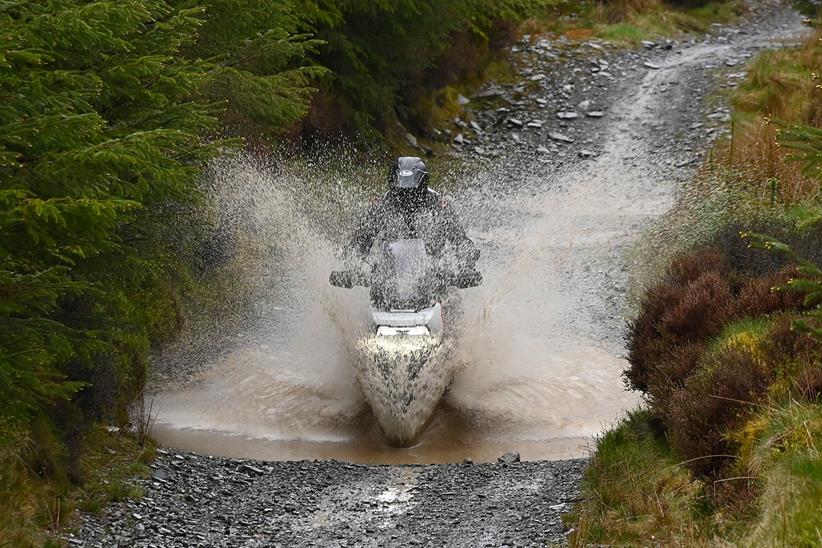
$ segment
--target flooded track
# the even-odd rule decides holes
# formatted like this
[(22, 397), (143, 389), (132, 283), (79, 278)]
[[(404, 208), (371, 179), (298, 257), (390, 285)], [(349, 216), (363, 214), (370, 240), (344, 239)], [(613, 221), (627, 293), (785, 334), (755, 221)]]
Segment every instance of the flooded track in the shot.
[[(464, 292), (463, 334), (447, 367), (457, 372), (440, 412), (412, 450), (394, 450), (383, 444), (354, 376), (355, 350), (362, 333), (368, 297), (364, 290), (343, 291), (327, 285), (327, 274), (338, 265), (333, 254), (344, 242), (346, 228), (369, 201), (366, 195), (351, 195), (333, 176), (356, 166), (323, 165), (269, 171), (259, 159), (238, 158), (213, 166), (211, 196), (228, 229), (242, 232), (254, 266), (245, 274), (252, 281), (252, 312), (228, 345), (219, 322), (212, 327), (214, 342), (198, 355), (159, 357), (155, 366), (161, 377), (156, 383), (157, 437), (165, 445), (227, 456), (266, 459), (333, 458), (363, 462), (409, 463), (487, 460), (504, 448), (518, 449), (529, 459), (582, 456), (592, 437), (639, 400), (624, 390), (620, 375), (625, 366), (623, 339), (627, 312), (625, 294), (633, 272), (625, 257), (639, 234), (671, 206), (678, 184), (693, 172), (704, 149), (724, 127), (723, 112), (706, 113), (703, 101), (708, 92), (738, 80), (736, 67), (755, 51), (796, 32), (797, 21), (785, 18), (750, 36), (731, 32), (662, 53), (604, 50), (602, 46), (571, 48), (540, 41), (519, 54), (527, 72), (551, 75), (527, 93), (503, 89), (498, 93), (512, 109), (477, 103), (474, 117), (481, 122), (474, 148), (456, 153), (468, 167), (458, 175), (434, 173), (433, 184), (455, 177), (451, 201), (483, 254), (479, 264), (485, 284)], [(193, 372), (174, 383), (164, 381), (162, 371), (171, 367)], [(583, 117), (574, 123), (555, 120), (555, 112), (572, 112)], [(510, 120), (518, 116), (535, 127), (518, 130)], [(708, 113), (717, 130), (703, 124)]]
[[(556, 459), (585, 456), (590, 440), (639, 399), (622, 388), (626, 295), (634, 270), (627, 253), (640, 234), (671, 206), (680, 184), (691, 176), (714, 137), (726, 129), (727, 108), (713, 94), (740, 81), (745, 61), (761, 48), (778, 46), (802, 32), (799, 17), (781, 5), (762, 4), (760, 17), (745, 27), (721, 29), (709, 37), (643, 51), (616, 50), (597, 43), (571, 46), (543, 41), (519, 45), (517, 56), (524, 83), (493, 89), (494, 100), (472, 100), (478, 130), (463, 138), (457, 158), (469, 164), (455, 181), (452, 201), (482, 253), (483, 287), (463, 292), (464, 332), (454, 357), (458, 372), (437, 413), (415, 448), (387, 448), (358, 389), (351, 363), (351, 343), (359, 337), (367, 296), (363, 290), (347, 292), (327, 286), (327, 273), (335, 267), (334, 249), (344, 240), (346, 222), (367, 202), (367, 196), (352, 196), (332, 177), (314, 182), (310, 170), (269, 170), (254, 161), (228, 162), (215, 168), (213, 196), (230, 225), (242, 228), (252, 308), (236, 329), (213, 322), (197, 350), (173, 349), (155, 362), (154, 406), (160, 413), (154, 433), (161, 444), (172, 448), (157, 461), (160, 480), (146, 480), (147, 500), (129, 502), (101, 516), (87, 516), (76, 540), (88, 546), (109, 546), (113, 539), (130, 545), (281, 546), (541, 546), (564, 541), (561, 515), (572, 506), (585, 461)], [(380, 466), (374, 464), (487, 462), (512, 449), (534, 463)], [(325, 206), (316, 205), (317, 190), (321, 188)], [(127, 525), (135, 513), (142, 528)], [(574, 110), (576, 119), (556, 117)]]

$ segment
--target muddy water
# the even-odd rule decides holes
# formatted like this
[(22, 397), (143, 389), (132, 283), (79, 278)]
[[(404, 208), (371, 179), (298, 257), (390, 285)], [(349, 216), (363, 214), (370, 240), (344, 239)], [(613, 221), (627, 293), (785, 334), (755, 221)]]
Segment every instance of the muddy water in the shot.
[(508, 165), (486, 166), (462, 178), (452, 205), (466, 222), (468, 232), (482, 250), (483, 287), (463, 291), (464, 329), (451, 364), (457, 373), (439, 409), (414, 448), (392, 449), (384, 443), (355, 379), (351, 353), (362, 333), (368, 298), (364, 290), (347, 291), (328, 287), (327, 273), (338, 265), (333, 255), (356, 214), (366, 205), (367, 196), (353, 195), (330, 174), (346, 170), (285, 168), (273, 174), (246, 158), (215, 165), (212, 197), (227, 224), (246, 234), (245, 245), (253, 249), (247, 274), (255, 286), (255, 312), (229, 347), (218, 342), (221, 334), (215, 333), (215, 349), (198, 358), (196, 370), (183, 385), (158, 386), (155, 404), (160, 413), (155, 434), (163, 444), (229, 456), (275, 459), (334, 458), (363, 462), (435, 462), (491, 459), (508, 450), (518, 450), (528, 459), (581, 456), (592, 437), (638, 402), (637, 395), (625, 391), (621, 376), (624, 366), (625, 291), (630, 273), (624, 254), (641, 231), (671, 206), (676, 182), (688, 172), (660, 162), (645, 128), (648, 119), (663, 119), (672, 111), (670, 85), (729, 54), (730, 46), (696, 46), (663, 62), (660, 70), (648, 71), (611, 109), (604, 134), (602, 154), (595, 161), (548, 165), (521, 155)]
[[(591, 437), (637, 401), (635, 396), (624, 391), (620, 374), (625, 365), (618, 340), (623, 328), (620, 308), (610, 306), (612, 337), (604, 337), (585, 304), (606, 298), (609, 291), (590, 272), (592, 267), (624, 271), (620, 262), (613, 264), (616, 239), (623, 236), (606, 207), (585, 205), (585, 178), (574, 172), (575, 193), (544, 177), (519, 182), (517, 192), (505, 192), (505, 179), (493, 171), (478, 173), (453, 200), (483, 255), (479, 266), (486, 278), (482, 287), (463, 292), (464, 331), (449, 366), (458, 372), (441, 405), (415, 447), (400, 449), (387, 446), (358, 387), (353, 366), (354, 350), (362, 334), (368, 299), (365, 289), (341, 290), (328, 286), (327, 273), (338, 264), (333, 253), (346, 231), (328, 228), (355, 216), (365, 200), (340, 189), (324, 194), (322, 207), (301, 172), (270, 174), (252, 158), (239, 158), (214, 166), (212, 196), (226, 225), (245, 234), (241, 256), (254, 289), (255, 312), (226, 349), (218, 329), (213, 334), (214, 346), (189, 359), (197, 362), (185, 383), (155, 385), (154, 406), (159, 413), (153, 435), (164, 445), (224, 456), (267, 459), (333, 458), (361, 462), (434, 462), (491, 460), (508, 450), (519, 450), (524, 459), (551, 459), (583, 456)], [(557, 177), (570, 182), (572, 174)]]

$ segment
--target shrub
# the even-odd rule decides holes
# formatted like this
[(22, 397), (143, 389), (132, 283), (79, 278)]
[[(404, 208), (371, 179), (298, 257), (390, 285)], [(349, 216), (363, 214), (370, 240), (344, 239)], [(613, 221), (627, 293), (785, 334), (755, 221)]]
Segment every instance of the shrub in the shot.
[(700, 370), (686, 380), (683, 387), (674, 391), (664, 406), (668, 436), (673, 448), (686, 460), (688, 467), (698, 473), (707, 475), (716, 473), (732, 459), (733, 450), (728, 444), (725, 434), (731, 426), (744, 418), (755, 407), (766, 392), (771, 378), (771, 367), (755, 350), (732, 345), (708, 354), (700, 362)]
[(719, 332), (731, 309), (731, 288), (725, 279), (730, 268), (718, 249), (704, 248), (679, 258), (672, 263), (664, 280), (648, 290), (641, 306), (641, 314), (630, 324), (629, 339), (629, 359), (631, 366), (625, 373), (632, 388), (647, 391), (653, 371), (663, 358), (670, 356), (674, 348), (680, 345), (697, 342)]
[(794, 311), (802, 308), (803, 296), (795, 292), (776, 290), (798, 275), (797, 267), (791, 265), (783, 268), (779, 271), (750, 279), (740, 290), (732, 305), (731, 316), (736, 318), (748, 316), (752, 317), (766, 315), (778, 311)]
[[(759, 275), (750, 274), (764, 270), (762, 262), (749, 249), (741, 256), (749, 259), (730, 263), (716, 247), (699, 249), (680, 257), (671, 264), (663, 281), (648, 290), (639, 316), (631, 325), (629, 345), (630, 368), (625, 372), (630, 385), (645, 392), (651, 410), (661, 421), (674, 448), (696, 473), (711, 475), (719, 473), (728, 462), (727, 454), (733, 453), (725, 434), (767, 394), (776, 374), (783, 370), (786, 360), (792, 364), (790, 379), (800, 372), (803, 385), (786, 388), (791, 393), (814, 397), (819, 376), (810, 365), (819, 362), (819, 345), (809, 337), (786, 326), (784, 317), (795, 318), (803, 308), (803, 296), (793, 292), (773, 290), (796, 277), (798, 268), (789, 266)], [(771, 329), (768, 318), (772, 315), (779, 319)], [(734, 492), (740, 486), (723, 486), (723, 490)]]

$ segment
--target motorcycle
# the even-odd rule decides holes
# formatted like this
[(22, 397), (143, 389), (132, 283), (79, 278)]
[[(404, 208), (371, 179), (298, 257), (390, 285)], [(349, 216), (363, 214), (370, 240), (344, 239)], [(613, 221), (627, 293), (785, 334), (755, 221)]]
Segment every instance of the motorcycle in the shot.
[(411, 446), (427, 423), (454, 375), (454, 367), (449, 361), (457, 335), (459, 299), (454, 290), (479, 286), (482, 282), (482, 275), (476, 271), (456, 273), (428, 254), (423, 239), (402, 239), (384, 244), (369, 273), (359, 269), (332, 272), (329, 279), (332, 286), (350, 289), (357, 286), (370, 288), (371, 309), (367, 332), (357, 345), (356, 362), (357, 378), (363, 393), (387, 441), (396, 446)]

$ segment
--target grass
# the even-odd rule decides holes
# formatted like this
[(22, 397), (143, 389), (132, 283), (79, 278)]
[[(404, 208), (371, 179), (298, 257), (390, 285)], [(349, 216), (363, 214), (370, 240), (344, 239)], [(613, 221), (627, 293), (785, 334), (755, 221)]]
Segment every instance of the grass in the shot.
[(718, 161), (739, 174), (739, 179), (755, 183), (747, 189), (762, 202), (769, 205), (791, 205), (819, 200), (822, 196), (822, 187), (818, 181), (803, 174), (801, 164), (793, 159), (794, 154), (780, 145), (779, 138), (783, 126), (801, 124), (822, 129), (822, 88), (819, 71), (822, 66), (822, 31), (816, 31), (798, 48), (762, 53), (751, 65), (749, 77), (732, 98), (734, 109), (734, 125), (733, 138), (720, 144), (715, 156)]
[(708, 346), (708, 351), (717, 351), (723, 348), (732, 347), (742, 347), (752, 351), (757, 348), (768, 331), (771, 325), (770, 320), (766, 317), (746, 317), (725, 325), (722, 331)]
[(818, 451), (822, 444), (822, 405), (790, 401), (782, 406), (768, 408), (753, 419), (741, 430), (740, 438), (744, 438), (741, 464), (752, 473), (762, 476), (764, 487), (753, 523), (740, 544), (752, 546), (778, 545), (787, 546), (819, 546), (822, 541), (822, 522), (819, 518), (819, 510), (822, 506), (822, 459)]
[(584, 546), (603, 543), (621, 545), (672, 545), (686, 541), (690, 545), (701, 539), (704, 533), (700, 523), (692, 518), (702, 513), (701, 504), (704, 485), (691, 477), (689, 471), (679, 466), (667, 443), (654, 432), (648, 411), (637, 410), (630, 413), (626, 419), (598, 440), (595, 455), (585, 477), (582, 489), (583, 502), (566, 519), (574, 527), (569, 540), (572, 546)]
[[(94, 512), (102, 510), (106, 504), (130, 497), (139, 497), (141, 492), (130, 483), (129, 478), (148, 474), (147, 464), (154, 458), (153, 446), (141, 447), (131, 435), (111, 432), (100, 426), (93, 429), (85, 439), (85, 451), (75, 470), (65, 472), (56, 464), (62, 457), (57, 442), (46, 432), (49, 425), (42, 423), (31, 430), (43, 439), (27, 440), (22, 430), (14, 434), (13, 428), (4, 428), (4, 440), (15, 445), (3, 445), (0, 455), (0, 546), (21, 547), (48, 546), (63, 546), (57, 535), (71, 525), (75, 510)], [(39, 453), (51, 451), (52, 469), (42, 464), (43, 456), (35, 458), (30, 453), (35, 446)]]
[(701, 6), (680, 7), (658, 0), (615, 0), (608, 2), (583, 2), (562, 4), (550, 15), (529, 20), (523, 26), (523, 33), (532, 35), (547, 34), (555, 36), (564, 36), (572, 40), (600, 39), (628, 46), (637, 46), (641, 41), (675, 37), (688, 33), (703, 33), (708, 31), (713, 23), (723, 24), (732, 22), (745, 12), (744, 1), (709, 2)]
[[(573, 527), (570, 539), (572, 546), (586, 546), (599, 544), (641, 546), (711, 546), (724, 545), (755, 546), (819, 546), (822, 541), (822, 524), (818, 512), (822, 505), (822, 460), (818, 451), (822, 444), (822, 405), (789, 401), (783, 405), (764, 408), (736, 434), (743, 446), (734, 477), (707, 482), (696, 479), (671, 450), (664, 438), (656, 434), (649, 411), (636, 410), (597, 442), (597, 451), (582, 486), (582, 501), (565, 520)], [(729, 511), (717, 504), (714, 491), (728, 479), (760, 486), (761, 493), (754, 503), (740, 511)]]

